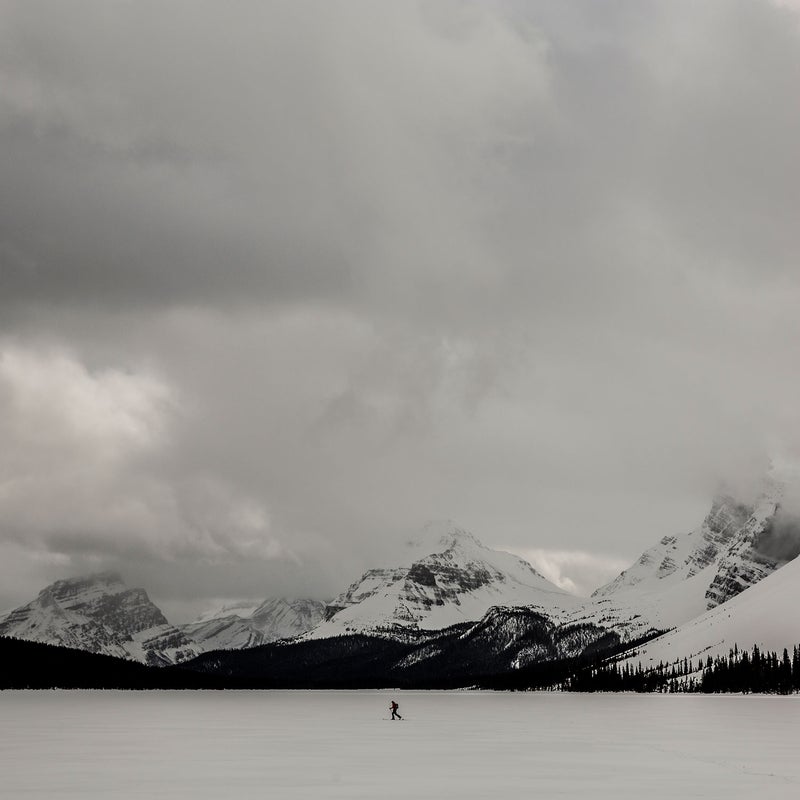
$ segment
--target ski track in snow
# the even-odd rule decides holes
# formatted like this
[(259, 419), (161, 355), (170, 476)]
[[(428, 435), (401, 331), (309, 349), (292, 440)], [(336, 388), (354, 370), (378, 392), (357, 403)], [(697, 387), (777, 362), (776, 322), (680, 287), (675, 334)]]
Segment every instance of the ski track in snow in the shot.
[[(288, 800), (338, 798), (600, 798), (663, 798), (686, 797), (774, 800), (800, 797), (800, 761), (795, 753), (800, 731), (800, 697), (619, 695), (575, 695), (542, 693), (440, 692), (6, 692), (0, 693), (0, 798), (194, 798), (276, 798)], [(390, 699), (398, 700), (404, 724), (386, 726)]]

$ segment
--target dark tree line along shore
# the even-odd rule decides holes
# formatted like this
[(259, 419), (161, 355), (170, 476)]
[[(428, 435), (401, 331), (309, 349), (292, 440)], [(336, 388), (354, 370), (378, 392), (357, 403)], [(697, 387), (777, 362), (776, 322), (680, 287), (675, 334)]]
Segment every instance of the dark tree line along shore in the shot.
[(328, 689), (401, 688), (451, 689), (467, 687), (500, 690), (542, 690), (584, 692), (649, 692), (756, 693), (789, 694), (800, 691), (800, 645), (781, 653), (733, 648), (726, 657), (678, 661), (645, 668), (641, 664), (633, 665), (636, 649), (657, 633), (637, 641), (614, 644), (573, 658), (548, 660), (510, 669), (506, 660), (474, 648), (465, 660), (463, 651), (442, 653), (439, 658), (397, 669), (414, 652), (417, 644), (354, 635), (287, 645), (266, 645), (248, 650), (209, 653), (189, 663), (171, 667), (152, 667), (104, 655), (0, 637), (0, 689), (90, 688), (101, 689), (234, 689), (307, 688)]
[(662, 661), (656, 666), (645, 669), (640, 662), (635, 668), (628, 662), (610, 662), (597, 664), (579, 671), (565, 680), (561, 687), (566, 691), (588, 692), (601, 691), (731, 693), (791, 694), (800, 690), (800, 645), (795, 645), (791, 654), (786, 647), (782, 653), (763, 651), (755, 645), (750, 652), (734, 646), (727, 656), (709, 657), (694, 662), (688, 659), (666, 664)]

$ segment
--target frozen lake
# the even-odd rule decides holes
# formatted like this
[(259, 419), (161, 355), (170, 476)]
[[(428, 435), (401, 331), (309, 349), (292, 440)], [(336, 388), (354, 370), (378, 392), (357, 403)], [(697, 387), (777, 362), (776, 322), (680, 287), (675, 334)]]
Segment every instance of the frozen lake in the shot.
[[(406, 692), (0, 692), (0, 798), (207, 798), (241, 800), (252, 798), (475, 798), (497, 800), (508, 798), (745, 798), (800, 798), (800, 697), (667, 696)], [(396, 697), (405, 721), (389, 722), (388, 703)]]

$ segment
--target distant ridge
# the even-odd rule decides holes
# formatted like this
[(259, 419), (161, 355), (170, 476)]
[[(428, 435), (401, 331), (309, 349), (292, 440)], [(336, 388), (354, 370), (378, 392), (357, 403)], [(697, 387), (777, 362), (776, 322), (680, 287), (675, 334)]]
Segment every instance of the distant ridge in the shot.
[(144, 589), (127, 587), (117, 573), (103, 572), (86, 577), (60, 580), (43, 589), (34, 600), (11, 611), (0, 624), (0, 635), (72, 648), (164, 666), (193, 658), (199, 651), (194, 642), (167, 621), (160, 609), (151, 601)]
[(181, 626), (181, 630), (197, 644), (199, 650), (206, 651), (222, 649), (242, 649), (283, 639), (291, 638), (307, 633), (323, 620), (326, 605), (320, 601), (309, 599), (293, 599), (272, 597), (255, 604), (244, 601), (224, 605), (221, 609), (203, 614), (197, 621)]

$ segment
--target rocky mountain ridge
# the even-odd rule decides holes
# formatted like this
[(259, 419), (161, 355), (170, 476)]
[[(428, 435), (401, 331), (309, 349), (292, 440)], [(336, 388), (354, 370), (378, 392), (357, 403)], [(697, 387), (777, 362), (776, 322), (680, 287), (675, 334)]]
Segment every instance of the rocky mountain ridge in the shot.
[(0, 626), (0, 636), (57, 645), (135, 660), (152, 665), (176, 664), (194, 658), (200, 649), (179, 629), (171, 625), (143, 589), (127, 587), (116, 573), (101, 573), (87, 578), (60, 580), (42, 590), (35, 600), (10, 612)]
[(239, 604), (235, 608), (239, 613), (248, 612), (244, 617), (225, 609), (222, 616), (206, 618), (188, 625), (172, 626), (142, 588), (128, 588), (117, 573), (106, 572), (79, 578), (60, 580), (43, 589), (33, 601), (10, 611), (0, 623), (0, 636), (65, 647), (138, 661), (153, 666), (179, 664), (194, 658), (200, 653), (215, 649), (241, 649), (303, 634), (323, 618), (324, 604), (318, 601), (270, 598), (248, 609)]
[[(694, 616), (725, 602), (766, 577), (796, 557), (800, 551), (800, 522), (784, 508), (783, 499), (789, 479), (773, 472), (768, 476), (760, 493), (753, 503), (741, 502), (728, 493), (716, 496), (709, 512), (700, 526), (684, 536), (665, 536), (657, 545), (644, 552), (635, 564), (609, 583), (596, 590), (591, 598), (623, 598), (638, 595), (641, 603), (647, 604), (647, 598), (668, 593), (673, 587), (682, 586), (684, 592), (690, 592), (695, 599)], [(687, 620), (670, 620), (670, 627)]]
[(800, 604), (800, 559), (795, 559), (756, 584), (737, 594), (723, 604), (715, 605), (706, 612), (629, 653), (627, 659), (628, 664), (642, 663), (647, 670), (661, 662), (671, 664), (686, 658), (695, 664), (697, 659), (721, 656), (726, 657), (735, 645), (740, 650), (749, 650), (754, 644), (763, 650), (774, 650), (779, 652), (800, 642), (800, 616), (793, 612)]
[(330, 603), (280, 598), (229, 602), (186, 625), (172, 627), (142, 589), (128, 589), (114, 573), (57, 582), (43, 590), (33, 602), (12, 611), (0, 622), (0, 634), (129, 658), (155, 664), (178, 663), (206, 651), (250, 649), (278, 640), (320, 641), (343, 636), (375, 637), (415, 647), (412, 658), (430, 665), (469, 652), (475, 659), (479, 641), (492, 655), (494, 665), (507, 658), (520, 669), (544, 659), (571, 658), (605, 642), (619, 645), (684, 625), (751, 588), (794, 559), (800, 551), (800, 523), (784, 501), (785, 483), (772, 477), (755, 501), (745, 503), (730, 493), (717, 495), (701, 525), (688, 534), (664, 537), (633, 565), (588, 598), (575, 597), (554, 586), (520, 557), (486, 548), (474, 535), (451, 522), (429, 524), (396, 565), (368, 570)]
[(476, 622), (493, 606), (540, 606), (548, 610), (568, 595), (546, 579), (529, 564), (516, 556), (487, 548), (471, 533), (449, 521), (427, 525), (422, 540), (410, 544), (405, 564), (395, 567), (369, 570), (327, 606), (325, 620), (307, 635), (317, 638), (357, 632), (366, 633), (381, 629), (404, 628), (435, 630), (463, 622)]

